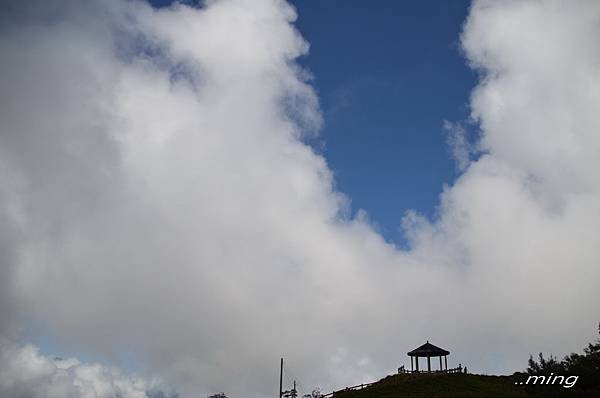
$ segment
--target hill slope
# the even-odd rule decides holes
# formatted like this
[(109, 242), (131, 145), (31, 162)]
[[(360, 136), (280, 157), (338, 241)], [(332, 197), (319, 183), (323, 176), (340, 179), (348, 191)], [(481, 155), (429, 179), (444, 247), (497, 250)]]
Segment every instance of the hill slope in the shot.
[(596, 397), (597, 392), (585, 392), (574, 388), (568, 389), (558, 386), (532, 386), (514, 385), (518, 382), (525, 380), (522, 376), (493, 376), (466, 374), (400, 374), (387, 377), (362, 390), (352, 391), (342, 391), (334, 393), (334, 398), (468, 398), (496, 398), (559, 397)]

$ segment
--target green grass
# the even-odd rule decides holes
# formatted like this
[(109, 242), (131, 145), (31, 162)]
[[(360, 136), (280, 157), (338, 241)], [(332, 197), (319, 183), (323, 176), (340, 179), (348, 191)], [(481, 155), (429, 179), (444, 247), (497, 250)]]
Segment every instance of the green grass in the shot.
[(389, 376), (366, 388), (356, 391), (341, 391), (335, 394), (333, 398), (468, 398), (497, 398), (558, 397), (596, 397), (597, 392), (588, 393), (571, 389), (566, 389), (560, 386), (531, 386), (515, 385), (515, 381), (523, 381), (523, 376), (494, 376), (467, 374), (401, 374)]

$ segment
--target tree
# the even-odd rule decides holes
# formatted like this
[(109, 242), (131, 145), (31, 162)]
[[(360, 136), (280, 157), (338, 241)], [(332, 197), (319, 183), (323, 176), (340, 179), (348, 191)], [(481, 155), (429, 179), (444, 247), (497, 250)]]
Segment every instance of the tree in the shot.
[(545, 359), (542, 353), (539, 353), (539, 362), (536, 362), (531, 355), (528, 361), (528, 365), (527, 372), (530, 375), (548, 375), (552, 373), (557, 374), (564, 373), (565, 369), (563, 362), (558, 361), (557, 358), (552, 355), (547, 359)]
[[(551, 373), (563, 375), (574, 375), (579, 376), (577, 387), (585, 389), (600, 389), (600, 338), (595, 342), (591, 343), (583, 350), (584, 354), (573, 353), (564, 357), (563, 361), (559, 361), (551, 355), (548, 359), (544, 358), (542, 353), (539, 353), (539, 362), (535, 361), (531, 355), (528, 362), (527, 373), (531, 375), (550, 375)], [(597, 329), (600, 336), (600, 322)]]
[[(587, 347), (584, 350), (584, 355), (573, 353), (565, 357), (564, 362), (567, 372), (572, 374), (579, 375), (581, 380), (581, 385), (584, 387), (600, 387), (600, 338), (594, 343), (589, 343)], [(600, 322), (599, 324), (598, 331), (600, 336)]]
[(307, 394), (302, 397), (304, 398), (321, 398), (323, 395), (318, 387), (314, 389), (311, 394)]

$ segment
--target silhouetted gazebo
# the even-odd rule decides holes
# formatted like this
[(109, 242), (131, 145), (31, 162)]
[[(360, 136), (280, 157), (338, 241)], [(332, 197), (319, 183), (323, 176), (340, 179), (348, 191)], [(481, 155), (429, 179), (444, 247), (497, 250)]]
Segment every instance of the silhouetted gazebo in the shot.
[[(431, 366), (430, 357), (439, 357), (440, 371), (448, 371), (447, 370), (447, 355), (449, 355), (449, 351), (438, 347), (428, 342), (415, 349), (407, 353), (411, 358), (411, 371), (415, 371), (419, 372), (419, 357), (427, 357), (427, 371), (431, 373)], [(413, 368), (413, 356), (415, 359), (416, 365), (416, 369)], [(442, 357), (444, 357), (445, 369), (442, 368)]]

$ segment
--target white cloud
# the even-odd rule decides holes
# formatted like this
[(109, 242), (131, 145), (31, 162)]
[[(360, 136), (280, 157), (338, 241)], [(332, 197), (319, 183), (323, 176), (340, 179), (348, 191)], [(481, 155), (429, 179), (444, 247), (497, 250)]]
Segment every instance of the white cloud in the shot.
[(595, 110), (600, 100), (598, 64), (600, 55), (595, 44), (599, 29), (597, 21), (600, 5), (591, 1), (578, 1), (573, 4), (556, 1), (532, 2), (511, 2), (505, 5), (496, 5), (488, 1), (475, 2), (463, 36), (463, 45), (471, 63), (483, 71), (486, 77), (473, 92), (471, 105), (474, 117), (480, 121), (483, 132), (482, 147), (491, 151), (494, 157), (535, 176), (542, 181), (549, 195), (562, 196), (574, 193), (597, 193), (600, 186), (600, 175), (595, 171), (600, 150), (600, 141), (596, 133), (599, 123)]
[(451, 361), (466, 363), (473, 370), (492, 372), (522, 369), (530, 352), (553, 349), (559, 354), (575, 350), (594, 335), (597, 314), (600, 242), (595, 230), (600, 220), (598, 126), (594, 105), (598, 103), (598, 7), (593, 2), (475, 2), (461, 37), (467, 58), (483, 74), (471, 100), (474, 118), (481, 124), (483, 157), (469, 164), (461, 178), (441, 196), (439, 219), (432, 223), (411, 212), (405, 222), (412, 249), (403, 252), (385, 243), (364, 218), (347, 219), (345, 197), (333, 189), (332, 175), (324, 159), (301, 142), (302, 133), (319, 128), (320, 116), (316, 96), (295, 60), (309, 48), (293, 27), (295, 10), (280, 0), (221, 0), (197, 9), (181, 5), (158, 11), (138, 2), (60, 2), (7, 10), (0, 31), (1, 126), (0, 141), (1, 332), (13, 336), (33, 321), (47, 325), (47, 333), (75, 348), (109, 356), (122, 350), (135, 353), (149, 375), (159, 373), (185, 395), (225, 391), (234, 396), (268, 396), (276, 389), (278, 358), (283, 355), (306, 388), (319, 384), (326, 389), (379, 377), (407, 360), (404, 353), (427, 338), (452, 350)]
[(83, 364), (72, 358), (68, 359), (52, 358), (41, 355), (37, 347), (31, 345), (21, 346), (10, 343), (3, 339), (0, 343), (0, 393), (3, 397), (22, 398), (109, 398), (118, 397), (127, 398), (176, 397), (176, 394), (161, 389), (161, 383), (158, 379), (150, 381), (135, 377), (125, 376), (115, 369), (96, 364)]
[(462, 124), (458, 123), (454, 123), (444, 120), (443, 125), (444, 130), (446, 130), (448, 134), (447, 139), (448, 144), (452, 152), (452, 156), (455, 161), (457, 169), (462, 172), (468, 167), (472, 151), (468, 140), (467, 133)]

